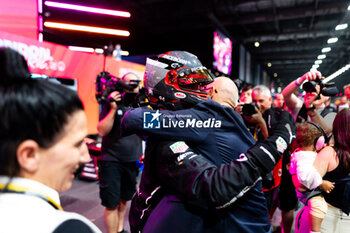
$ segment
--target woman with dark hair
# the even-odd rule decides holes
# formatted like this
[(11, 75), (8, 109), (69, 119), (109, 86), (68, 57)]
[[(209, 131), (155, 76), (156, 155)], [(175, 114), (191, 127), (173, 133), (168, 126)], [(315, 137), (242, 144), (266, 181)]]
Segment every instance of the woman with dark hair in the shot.
[(63, 212), (60, 204), (59, 193), (67, 190), (71, 187), (75, 172), (81, 163), (87, 163), (90, 159), (84, 139), (87, 133), (86, 118), (81, 101), (75, 92), (64, 87), (44, 80), (32, 79), (20, 79), (6, 76), (2, 76), (0, 86), (0, 208), (1, 232), (78, 232), (91, 233), (100, 231), (95, 225), (83, 216), (73, 213)]
[[(315, 160), (314, 166), (323, 178), (335, 183), (334, 188), (331, 192), (327, 193), (328, 192), (322, 193), (328, 205), (328, 209), (321, 226), (321, 232), (327, 233), (330, 232), (335, 233), (350, 232), (350, 183), (349, 179), (350, 169), (350, 109), (344, 109), (337, 114), (333, 124), (333, 129), (334, 145), (327, 147), (320, 151)], [(307, 205), (298, 214), (296, 224), (296, 232), (309, 232), (308, 225), (308, 213), (310, 209)]]
[(16, 51), (10, 48), (6, 48), (2, 47), (4, 48), (0, 48), (0, 81), (5, 78), (3, 77), (12, 78), (30, 78), (30, 74), (28, 66), (24, 57)]

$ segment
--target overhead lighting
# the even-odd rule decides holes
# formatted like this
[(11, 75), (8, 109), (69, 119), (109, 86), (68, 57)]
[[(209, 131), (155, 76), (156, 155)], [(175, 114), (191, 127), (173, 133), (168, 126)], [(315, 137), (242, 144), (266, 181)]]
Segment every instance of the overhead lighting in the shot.
[(276, 78), (278, 75), (279, 74), (275, 73), (272, 75)]
[(347, 28), (348, 26), (348, 24), (340, 24), (336, 26), (335, 30), (343, 30)]
[(86, 32), (95, 33), (105, 34), (119, 36), (126, 36), (126, 37), (130, 35), (130, 32), (125, 30), (114, 29), (97, 27), (91, 26), (79, 25), (62, 23), (52, 22), (45, 21), (43, 25), (49, 28), (53, 28), (69, 30), (78, 31), (82, 31)]
[(348, 64), (346, 65), (340, 69), (329, 76), (322, 81), (325, 83), (326, 83), (335, 78), (346, 71), (350, 68), (350, 64)]
[(325, 47), (327, 48), (323, 48), (321, 52), (324, 53), (330, 52), (331, 50), (331, 48), (329, 47)]
[(332, 38), (331, 38), (327, 40), (327, 42), (328, 44), (335, 43), (338, 41), (338, 38), (336, 37)]
[(316, 59), (315, 64), (319, 64), (318, 65), (322, 63), (322, 60), (317, 60)]
[(272, 65), (271, 62), (268, 62), (267, 65), (269, 67), (273, 66)]
[(324, 54), (320, 55), (316, 58), (319, 60), (327, 58), (326, 57), (326, 55)]
[(111, 15), (112, 16), (125, 17), (130, 18), (131, 16), (131, 14), (129, 12), (113, 10), (100, 8), (85, 6), (71, 4), (56, 2), (50, 1), (46, 1), (44, 4), (47, 6), (52, 7), (65, 9), (81, 11), (99, 14)]
[[(129, 56), (129, 52), (124, 50), (120, 50), (122, 51), (119, 51), (119, 54), (122, 56)], [(118, 55), (118, 51), (116, 50), (113, 51), (113, 56), (117, 56)]]
[(255, 42), (254, 45), (255, 47), (259, 47), (260, 45), (260, 43), (259, 42)]
[(43, 42), (43, 33), (39, 32), (38, 35), (38, 40), (39, 42)]
[(347, 10), (350, 10), (350, 5), (349, 5)]
[(102, 54), (104, 53), (104, 50), (101, 48), (97, 48), (93, 51), (95, 51), (95, 53)]
[(68, 49), (75, 51), (85, 52), (89, 52), (94, 53), (95, 51), (95, 49), (93, 48), (86, 47), (72, 46), (68, 46)]
[(38, 13), (40, 14), (44, 13), (43, 12), (42, 0), (38, 0), (37, 2), (38, 6)]
[(312, 69), (317, 70), (318, 67), (319, 69), (319, 65), (315, 64), (312, 66)]
[(120, 55), (123, 56), (129, 56), (129, 52), (128, 51), (124, 51), (124, 50), (120, 52)]

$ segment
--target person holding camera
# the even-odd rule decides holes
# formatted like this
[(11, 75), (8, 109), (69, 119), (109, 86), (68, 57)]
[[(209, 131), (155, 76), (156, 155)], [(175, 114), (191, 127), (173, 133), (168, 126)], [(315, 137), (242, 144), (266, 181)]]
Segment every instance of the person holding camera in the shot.
[[(321, 92), (320, 87), (321, 80), (323, 79), (322, 74), (318, 71), (309, 71), (302, 76), (288, 84), (282, 91), (286, 104), (291, 111), (291, 113), (296, 121), (297, 122), (312, 121), (321, 126), (328, 136), (332, 131), (332, 125), (336, 114), (335, 112), (331, 112), (325, 107), (325, 103), (328, 97), (323, 95)], [(309, 81), (309, 85), (310, 84), (314, 86), (313, 90), (308, 91), (307, 90), (303, 100), (297, 97), (295, 93), (299, 88), (305, 81)]]
[[(136, 178), (138, 174), (138, 169), (136, 163), (142, 154), (142, 143), (140, 138), (135, 135), (124, 137), (120, 136), (120, 122), (125, 112), (133, 107), (124, 101), (124, 97), (130, 93), (139, 93), (139, 86), (130, 91), (122, 88), (117, 90), (112, 89), (106, 101), (102, 103), (102, 107), (100, 115), (100, 120), (97, 127), (99, 133), (102, 137), (101, 157), (99, 160), (99, 176), (100, 196), (102, 205), (105, 206), (105, 222), (108, 233), (126, 232), (123, 228), (127, 202), (131, 199), (136, 190)], [(138, 80), (137, 76), (132, 73), (128, 73), (121, 80), (127, 83)]]
[[(293, 220), (292, 212), (288, 211), (295, 206), (297, 202), (296, 196), (289, 172), (286, 168), (286, 164), (289, 163), (289, 159), (290, 155), (288, 149), (283, 154), (282, 158), (272, 171), (263, 178), (263, 189), (267, 202), (267, 207), (271, 218), (278, 204), (282, 212), (282, 227), (285, 232), (290, 232)], [(242, 105), (242, 108), (235, 108), (243, 117), (247, 126), (257, 141), (259, 141), (269, 136), (269, 131), (267, 123), (271, 115), (278, 114), (278, 108), (272, 108), (272, 98), (270, 90), (265, 85), (259, 85), (253, 88), (252, 95), (253, 104), (248, 105), (246, 104)], [(269, 110), (269, 114), (265, 114), (267, 110)]]
[[(325, 108), (325, 103), (328, 97), (321, 94), (321, 80), (323, 79), (322, 74), (318, 71), (309, 71), (302, 76), (288, 84), (282, 91), (285, 101), (286, 106), (288, 107), (296, 122), (312, 121), (321, 127), (328, 136), (332, 130), (332, 124), (335, 117), (336, 113), (332, 112)], [(294, 187), (290, 175), (286, 166), (290, 163), (289, 158), (285, 158), (286, 161), (282, 167), (282, 178), (279, 195), (280, 199), (280, 208), (282, 211), (282, 223), (289, 229), (284, 232), (291, 232), (291, 227), (294, 217), (294, 209), (296, 208), (297, 204), (296, 194), (293, 188)], [(303, 83), (305, 83), (308, 81), (305, 96), (303, 100), (297, 97), (296, 92)]]
[[(268, 116), (264, 113), (269, 109), (276, 110), (275, 108), (272, 108), (272, 98), (270, 90), (266, 86), (262, 85), (258, 85), (253, 88), (252, 93), (252, 100), (256, 107), (256, 112), (249, 116), (243, 116), (246, 121), (254, 125), (254, 137), (258, 142), (269, 136), (268, 128), (267, 124), (268, 120)], [(282, 159), (279, 163), (277, 163), (273, 171), (263, 178), (263, 189), (267, 202), (267, 207), (271, 218), (274, 211), (277, 206), (277, 197), (278, 187), (280, 183), (281, 177), (281, 171), (280, 173)]]

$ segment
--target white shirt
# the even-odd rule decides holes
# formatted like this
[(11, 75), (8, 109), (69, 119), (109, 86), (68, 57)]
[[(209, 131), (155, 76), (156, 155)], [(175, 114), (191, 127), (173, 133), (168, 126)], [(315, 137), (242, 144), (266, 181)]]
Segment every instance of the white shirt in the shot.
[(290, 174), (292, 175), (296, 174), (299, 181), (302, 185), (309, 189), (314, 189), (319, 186), (322, 182), (322, 178), (321, 176), (314, 167), (313, 164), (317, 154), (315, 151), (297, 151), (293, 153), (291, 157), (291, 161), (289, 169)]
[[(58, 192), (38, 182), (32, 180), (21, 178), (13, 178), (11, 181), (11, 185), (20, 189), (26, 189), (29, 194), (11, 193), (0, 193), (0, 233), (21, 233), (25, 232), (32, 233), (44, 233), (53, 232), (59, 225), (67, 220), (74, 219), (82, 221), (90, 227), (93, 232), (100, 233), (102, 232), (88, 219), (76, 213), (65, 212), (57, 209), (53, 206), (60, 207), (60, 201)], [(5, 176), (0, 176), (0, 180), (1, 190), (8, 183), (9, 178)], [(42, 197), (35, 196), (37, 193)]]

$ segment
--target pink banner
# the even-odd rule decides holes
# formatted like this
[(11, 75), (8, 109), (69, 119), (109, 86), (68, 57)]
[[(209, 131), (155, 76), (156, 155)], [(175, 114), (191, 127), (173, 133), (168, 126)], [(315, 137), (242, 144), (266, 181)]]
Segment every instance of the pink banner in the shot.
[[(78, 93), (84, 104), (88, 120), (88, 128), (90, 134), (97, 133), (96, 127), (98, 122), (98, 104), (95, 98), (95, 81), (97, 74), (103, 71), (104, 57), (103, 55), (83, 52), (70, 51), (66, 46), (59, 45), (47, 42), (39, 42), (35, 40), (3, 32), (0, 32), (0, 47), (8, 47), (16, 50), (24, 56), (28, 63), (31, 73), (46, 75), (52, 77), (61, 77), (73, 79), (76, 79), (78, 84)], [(111, 57), (107, 57), (105, 70), (116, 76), (120, 77), (127, 72), (134, 72), (142, 79), (145, 66), (125, 61), (118, 61)]]

